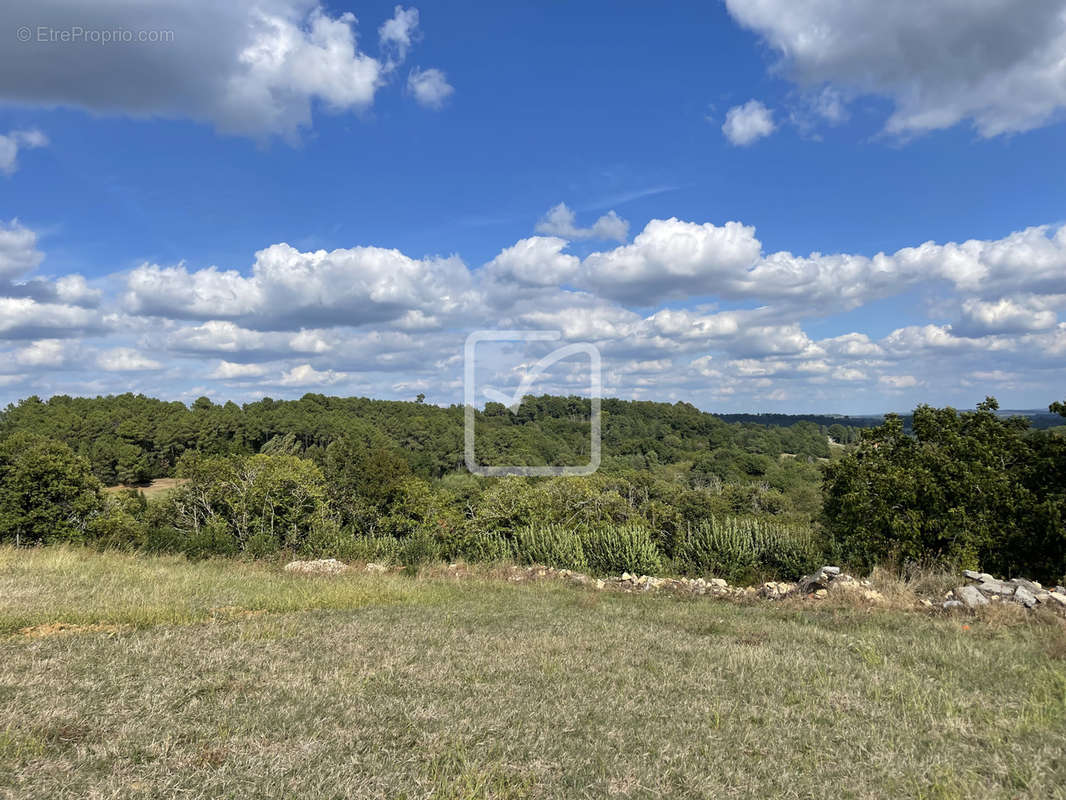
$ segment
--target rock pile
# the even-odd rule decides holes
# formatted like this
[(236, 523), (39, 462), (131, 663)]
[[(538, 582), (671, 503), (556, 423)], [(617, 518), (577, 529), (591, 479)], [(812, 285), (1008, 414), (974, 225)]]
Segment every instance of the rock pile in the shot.
[(1038, 606), (1044, 606), (1060, 611), (1066, 611), (1066, 589), (1060, 585), (1047, 590), (1037, 582), (1021, 578), (1006, 580), (998, 579), (987, 573), (965, 570), (962, 575), (970, 582), (950, 591), (941, 606), (946, 609), (959, 608), (974, 609), (998, 602), (1009, 602), (1031, 609)]
[(329, 559), (323, 559), (304, 561), (299, 560), (290, 562), (283, 567), (286, 572), (313, 575), (334, 575), (346, 571), (349, 566), (335, 559), (331, 558)]

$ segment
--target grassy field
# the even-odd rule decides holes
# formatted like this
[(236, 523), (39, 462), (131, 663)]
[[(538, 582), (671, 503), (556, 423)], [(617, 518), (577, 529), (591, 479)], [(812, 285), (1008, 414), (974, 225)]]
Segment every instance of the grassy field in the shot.
[(73, 549), (0, 550), (0, 797), (545, 798), (617, 797), (922, 798), (1066, 797), (1066, 649), (1061, 628), (1049, 620), (1016, 623), (819, 603), (738, 605), (716, 600), (606, 592), (552, 582), (514, 584), (500, 579), (350, 574), (333, 579), (284, 575), (277, 566), (89, 553)]

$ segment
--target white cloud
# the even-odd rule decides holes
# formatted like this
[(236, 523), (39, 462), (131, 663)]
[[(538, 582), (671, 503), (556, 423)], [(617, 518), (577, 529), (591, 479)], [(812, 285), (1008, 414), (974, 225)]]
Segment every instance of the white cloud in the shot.
[(36, 268), (44, 258), (43, 254), (36, 249), (37, 237), (35, 233), (22, 225), (17, 218), (7, 223), (0, 221), (0, 280), (8, 280), (22, 276)]
[(762, 244), (754, 237), (755, 228), (729, 221), (722, 226), (685, 222), (672, 218), (667, 220), (651, 220), (631, 244), (589, 255), (582, 265), (582, 282), (608, 297), (645, 304), (667, 297), (695, 296), (715, 293), (722, 288), (723, 279), (735, 280), (736, 276), (745, 274), (759, 256)]
[(890, 389), (897, 390), (915, 387), (920, 383), (913, 375), (882, 375), (879, 379), (880, 384)]
[(27, 297), (0, 297), (0, 338), (9, 339), (34, 339), (53, 336), (72, 336), (91, 330), (99, 330), (104, 326), (96, 312), (80, 307), (53, 303), (43, 303)]
[(801, 86), (815, 92), (829, 86), (852, 96), (869, 94), (887, 97), (896, 105), (885, 127), (889, 133), (914, 134), (948, 127), (970, 119), (982, 136), (1029, 130), (1054, 120), (1066, 106), (1066, 5), (1065, 0), (1036, 0), (1023, 4), (1007, 0), (930, 0), (921, 3), (887, 2), (880, 0), (808, 0), (725, 0), (728, 10), (739, 23), (759, 33), (781, 57), (777, 68)]
[(125, 31), (152, 39), (107, 45), (86, 41), (57, 44), (36, 40), (0, 49), (0, 98), (23, 105), (80, 107), (99, 113), (189, 118), (211, 123), (221, 132), (263, 138), (279, 135), (291, 140), (311, 125), (316, 106), (335, 112), (358, 112), (371, 107), (389, 72), (417, 38), (417, 9), (396, 9), (395, 16), (381, 26), (379, 36), (389, 63), (361, 51), (357, 37), (357, 19), (351, 12), (332, 16), (315, 0), (159, 0), (148, 3), (85, 3), (80, 0), (39, 0), (8, 17), (7, 24), (68, 31), (75, 22), (84, 30)]
[(38, 129), (10, 131), (7, 135), (0, 135), (0, 172), (9, 175), (15, 172), (17, 168), (17, 159), (20, 148), (26, 149), (44, 147), (49, 143), (47, 137)]
[(953, 330), (962, 335), (981, 336), (991, 334), (1014, 333), (1046, 330), (1054, 327), (1057, 321), (1055, 312), (1042, 307), (1038, 301), (1029, 301), (1006, 298), (990, 302), (970, 298), (962, 303), (963, 320), (959, 325), (953, 326)]
[(223, 380), (246, 379), (260, 377), (266, 374), (266, 368), (257, 364), (243, 364), (221, 360), (214, 370), (208, 376), (210, 379)]
[(486, 266), (487, 271), (494, 276), (533, 286), (547, 286), (558, 285), (568, 282), (577, 271), (581, 261), (576, 257), (562, 252), (568, 243), (562, 238), (537, 236), (521, 240), (514, 245), (503, 250)]
[(419, 35), (419, 11), (415, 8), (404, 9), (401, 5), (396, 5), (394, 11), (394, 16), (382, 24), (379, 30), (379, 40), (383, 51), (393, 53), (387, 65), (390, 68), (397, 64), (401, 63), (405, 60), (412, 45), (417, 39)]
[(57, 339), (43, 339), (31, 343), (15, 352), (14, 358), (17, 363), (24, 366), (57, 368), (67, 366), (74, 353), (75, 347), (69, 342)]
[(412, 94), (417, 102), (424, 107), (436, 110), (442, 109), (446, 101), (454, 92), (454, 87), (448, 83), (445, 73), (437, 68), (422, 69), (416, 68), (409, 73), (407, 84), (408, 91)]
[(469, 271), (457, 257), (413, 259), (396, 250), (372, 247), (302, 252), (282, 242), (257, 252), (250, 278), (233, 270), (221, 271), (214, 267), (190, 272), (182, 265), (174, 267), (143, 265), (129, 273), (124, 303), (131, 312), (189, 319), (239, 319), (254, 327), (281, 328), (345, 324), (354, 325), (398, 319), (412, 309), (440, 315), (459, 314), (478, 300), (472, 291)]
[(293, 387), (316, 386), (324, 386), (332, 384), (346, 377), (345, 373), (332, 371), (334, 370), (321, 371), (314, 369), (310, 364), (302, 364), (284, 372), (279, 381), (279, 385)]
[(773, 112), (758, 100), (752, 99), (742, 105), (733, 107), (727, 112), (725, 121), (721, 128), (723, 133), (732, 144), (739, 146), (746, 146), (773, 133), (776, 127), (773, 118)]
[(102, 369), (106, 371), (124, 372), (129, 371), (143, 371), (160, 369), (163, 364), (131, 348), (125, 347), (118, 347), (99, 353), (96, 364)]
[(583, 228), (576, 226), (576, 213), (564, 203), (560, 203), (548, 211), (546, 215), (538, 222), (535, 228), (537, 232), (571, 240), (590, 239), (624, 241), (628, 238), (629, 222), (619, 217), (613, 209), (598, 218), (591, 227)]

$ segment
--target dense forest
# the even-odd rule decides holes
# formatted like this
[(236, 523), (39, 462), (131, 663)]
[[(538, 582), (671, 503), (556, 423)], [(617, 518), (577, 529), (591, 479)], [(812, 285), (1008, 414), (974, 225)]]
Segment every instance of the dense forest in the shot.
[[(860, 568), (921, 562), (976, 566), (1058, 580), (1066, 571), (1066, 440), (1058, 430), (1033, 430), (1027, 418), (1003, 416), (992, 398), (970, 412), (919, 407), (908, 421), (890, 414), (880, 425), (851, 426), (833, 417), (779, 424), (727, 421), (685, 403), (602, 401), (603, 461), (598, 473), (584, 478), (475, 478), (463, 466), (463, 407), (306, 394), (300, 400), (215, 404), (203, 397), (189, 406), (128, 394), (94, 398), (28, 398), (0, 413), (0, 541), (22, 544), (62, 541), (185, 552), (192, 557), (219, 554), (269, 555), (280, 551), (418, 563), (435, 558), (512, 559), (603, 571), (622, 569), (722, 575), (734, 580), (794, 576), (827, 558)], [(514, 413), (492, 402), (476, 414), (476, 448), (480, 463), (526, 465), (587, 463), (590, 403), (579, 397), (529, 396)], [(103, 487), (139, 485), (156, 478), (178, 478), (174, 490), (150, 498), (138, 491), (102, 491)], [(1057, 402), (1048, 411), (1061, 420), (1066, 408)]]

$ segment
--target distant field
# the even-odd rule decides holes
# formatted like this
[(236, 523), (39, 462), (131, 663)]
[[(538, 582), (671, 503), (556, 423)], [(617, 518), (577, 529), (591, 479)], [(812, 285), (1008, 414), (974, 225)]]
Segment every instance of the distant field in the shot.
[(147, 498), (157, 497), (170, 491), (184, 483), (185, 479), (175, 478), (159, 478), (151, 481), (147, 484), (141, 485), (119, 485), (107, 488), (106, 491), (116, 492), (131, 489), (135, 489), (142, 492)]
[(548, 582), (515, 584), (490, 576), (461, 579), (351, 573), (333, 579), (292, 576), (271, 565), (102, 554), (70, 549), (0, 550), (0, 797), (308, 797), (574, 798), (589, 797), (932, 798), (1065, 797), (1066, 790), (1066, 640), (1061, 628), (1043, 619), (1021, 624), (824, 604), (750, 605), (658, 595), (626, 595)]

